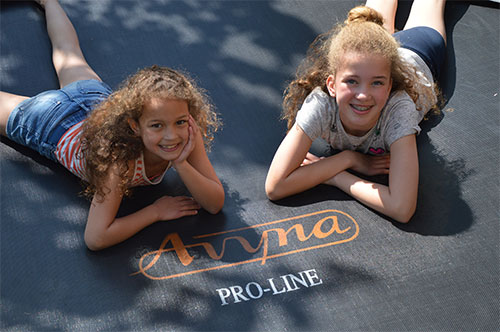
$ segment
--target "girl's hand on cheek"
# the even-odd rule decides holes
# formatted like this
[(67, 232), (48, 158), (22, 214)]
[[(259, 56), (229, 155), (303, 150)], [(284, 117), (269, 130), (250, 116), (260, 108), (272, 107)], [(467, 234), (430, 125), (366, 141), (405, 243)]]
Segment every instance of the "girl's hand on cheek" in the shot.
[(188, 142), (187, 142), (178, 158), (172, 161), (174, 167), (175, 167), (185, 162), (194, 149), (196, 145), (196, 135), (198, 135), (199, 131), (198, 127), (191, 115), (190, 114), (188, 122), (189, 123), (188, 132)]
[(177, 219), (184, 216), (191, 215), (196, 215), (201, 207), (193, 198), (185, 196), (164, 196), (156, 200), (153, 204), (157, 211), (158, 220), (170, 220)]

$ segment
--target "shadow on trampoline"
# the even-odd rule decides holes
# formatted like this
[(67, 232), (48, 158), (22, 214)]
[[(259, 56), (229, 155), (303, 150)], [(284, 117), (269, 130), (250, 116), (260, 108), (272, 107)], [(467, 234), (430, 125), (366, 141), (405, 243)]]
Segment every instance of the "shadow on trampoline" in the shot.
[[(334, 7), (324, 2), (216, 1), (200, 2), (158, 1), (137, 2), (85, 2), (63, 1), (76, 26), (87, 60), (112, 88), (136, 69), (156, 63), (192, 71), (220, 110), (224, 126), (216, 136), (211, 157), (226, 191), (226, 205), (221, 213), (214, 216), (202, 211), (198, 216), (153, 224), (120, 245), (95, 253), (85, 249), (83, 235), (89, 202), (78, 195), (82, 189), (77, 179), (54, 162), (1, 137), (2, 189), (1, 275), (2, 329), (9, 330), (361, 330), (498, 330), (498, 284), (497, 223), (488, 222), (497, 216), (495, 174), (497, 133), (494, 120), (498, 77), (491, 79), (493, 64), (463, 65), (459, 61), (467, 57), (499, 58), (488, 39), (476, 39), (474, 34), (497, 29), (498, 23), (491, 11), (475, 11), (477, 2), (452, 2), (448, 63), (443, 92), (454, 108), (483, 108), (483, 112), (447, 112), (422, 124), (422, 132), (417, 139), (421, 173), (417, 212), (408, 225), (388, 224), (386, 219), (372, 214), (341, 191), (322, 185), (301, 194), (273, 203), (264, 196), (265, 172), (286, 129), (279, 118), (283, 82), (290, 78), (309, 44), (324, 26), (343, 18), (354, 2), (338, 1)], [(138, 259), (157, 249), (168, 234), (177, 233), (187, 245), (194, 236), (240, 228), (308, 212), (320, 206), (328, 208), (329, 201), (337, 201), (365, 223), (359, 241), (274, 260), (262, 266), (259, 262), (163, 281), (151, 280), (141, 275), (131, 276), (138, 268)], [(44, 18), (27, 3), (2, 1), (2, 86), (26, 95), (57, 87), (57, 79), (50, 65), (50, 45), (44, 29)], [(298, 269), (319, 268), (325, 285), (222, 307), (215, 289), (297, 273)], [(169, 172), (160, 186), (138, 189), (122, 203), (120, 214), (137, 209), (165, 194), (183, 194), (185, 189), (174, 172)], [(210, 264), (239, 262), (235, 251)], [(199, 246), (190, 253), (202, 262), (211, 258)], [(459, 130), (467, 126), (481, 129), (466, 137)], [(260, 236), (249, 229), (248, 237), (254, 244)], [(472, 145), (480, 152), (469, 154), (460, 152)], [(460, 28), (453, 37), (454, 24), (463, 17)], [(455, 59), (453, 39), (456, 43), (459, 59)], [(477, 76), (464, 74), (465, 70), (477, 71)], [(484, 194), (475, 181), (489, 190)], [(218, 239), (213, 246), (220, 252)], [(184, 268), (177, 261), (174, 268)]]
[[(404, 231), (417, 233), (423, 235), (431, 235), (442, 236), (458, 234), (468, 229), (473, 224), (474, 216), (466, 201), (462, 197), (462, 185), (475, 171), (467, 168), (464, 160), (459, 157), (455, 157), (451, 160), (433, 146), (429, 133), (445, 116), (446, 110), (432, 116), (420, 124), (423, 131), (417, 137), (417, 144), (419, 156), (420, 172), (418, 200), (416, 212), (408, 224), (402, 224), (367, 207), (366, 208), (380, 217), (394, 224), (394, 226)], [(306, 206), (317, 203), (331, 201), (355, 201), (352, 197), (337, 189), (326, 185), (320, 185), (307, 191), (273, 202), (276, 206), (295, 207)], [(311, 152), (319, 155), (328, 155), (324, 147), (325, 142), (315, 142)], [(383, 175), (371, 177), (367, 177), (360, 174), (355, 174), (363, 178), (377, 183), (388, 184), (388, 177)]]
[[(293, 291), (283, 296), (264, 296), (256, 301), (245, 301), (222, 306), (220, 300), (212, 295), (200, 289), (194, 290), (191, 285), (181, 286), (179, 291), (184, 297), (184, 301), (179, 301), (163, 308), (152, 309), (149, 313), (151, 318), (150, 325), (172, 323), (181, 323), (187, 320), (191, 322), (190, 328), (194, 331), (219, 330), (232, 331), (253, 331), (261, 316), (263, 310), (272, 305), (281, 318), (286, 320), (286, 325), (291, 327), (295, 330), (312, 330), (318, 322), (310, 314), (309, 310), (302, 305), (302, 300), (308, 302), (314, 302), (321, 293), (321, 288), (311, 287), (300, 302), (296, 301)], [(333, 284), (330, 295), (340, 301), (358, 287), (367, 286), (374, 287), (377, 283), (377, 277), (362, 269), (331, 260), (323, 265), (322, 271), (325, 277), (322, 282)], [(237, 272), (224, 272), (226, 273), (209, 274), (207, 284), (227, 284), (244, 286), (251, 280), (245, 279)], [(289, 273), (291, 267), (284, 265), (273, 266), (271, 274), (277, 276)], [(198, 304), (195, 311), (189, 304), (195, 302)], [(238, 316), (238, 320), (228, 320), (227, 317)], [(338, 318), (342, 317), (343, 313), (338, 312)], [(240, 315), (243, 309), (246, 315)]]
[(420, 168), (420, 180), (417, 210), (411, 221), (407, 224), (394, 223), (394, 225), (404, 231), (413, 232), (423, 235), (431, 235), (444, 236), (457, 234), (467, 230), (472, 224), (475, 219), (471, 209), (466, 201), (462, 196), (462, 185), (475, 171), (467, 168), (464, 159), (457, 157), (450, 160), (442, 152), (435, 149), (428, 134), (433, 123), (423, 123), (422, 132), (417, 138)]

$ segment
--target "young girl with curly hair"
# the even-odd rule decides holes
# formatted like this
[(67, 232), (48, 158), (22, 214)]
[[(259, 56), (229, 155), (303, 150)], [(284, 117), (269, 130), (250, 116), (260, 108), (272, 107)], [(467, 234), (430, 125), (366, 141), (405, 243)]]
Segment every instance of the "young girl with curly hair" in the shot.
[[(416, 209), (419, 175), (416, 136), (420, 131), (419, 123), (427, 112), (436, 107), (438, 96), (435, 82), (438, 78), (445, 56), (444, 0), (415, 0), (403, 31), (393, 34), (397, 0), (369, 0), (366, 5), (354, 8), (349, 12), (347, 20), (324, 35), (320, 35), (312, 44), (304, 61), (298, 69), (296, 78), (290, 83), (285, 91), (283, 116), (288, 122), (289, 131), (276, 152), (266, 179), (266, 193), (270, 199), (277, 200), (306, 190), (322, 183), (336, 186), (364, 204), (400, 222), (408, 222)], [(320, 158), (308, 152), (313, 141), (320, 137), (327, 141), (333, 149), (342, 151), (326, 158)], [(389, 184), (385, 185), (365, 180), (346, 170), (352, 170), (361, 175), (389, 174)]]
[[(141, 70), (131, 77), (114, 93), (88, 65), (81, 51), (76, 33), (72, 24), (57, 0), (39, 1), (45, 11), (47, 28), (53, 49), (53, 63), (62, 89), (44, 92), (31, 98), (0, 91), (0, 132), (14, 141), (32, 148), (48, 158), (60, 163), (89, 184), (84, 193), (92, 198), (84, 238), (89, 249), (98, 250), (114, 245), (125, 240), (156, 221), (176, 219), (188, 215), (195, 215), (201, 207), (214, 214), (221, 210), (224, 203), (224, 190), (207, 156), (206, 150), (219, 124), (217, 116), (203, 91), (197, 87), (186, 75), (168, 68), (155, 66)], [(175, 197), (163, 196), (150, 205), (134, 213), (116, 218), (123, 196), (129, 194), (131, 187), (158, 184), (171, 166), (175, 169), (193, 197), (179, 196)]]

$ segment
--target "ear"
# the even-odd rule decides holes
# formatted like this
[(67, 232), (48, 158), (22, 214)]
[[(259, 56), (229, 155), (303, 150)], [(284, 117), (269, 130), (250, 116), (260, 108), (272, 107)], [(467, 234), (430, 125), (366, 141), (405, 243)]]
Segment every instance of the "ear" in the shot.
[(138, 122), (131, 118), (130, 118), (127, 120), (130, 127), (133, 132), (138, 136), (140, 135), (140, 130)]
[(335, 78), (333, 75), (329, 75), (326, 81), (326, 85), (329, 93), (331, 97), (335, 97), (336, 96), (335, 89)]

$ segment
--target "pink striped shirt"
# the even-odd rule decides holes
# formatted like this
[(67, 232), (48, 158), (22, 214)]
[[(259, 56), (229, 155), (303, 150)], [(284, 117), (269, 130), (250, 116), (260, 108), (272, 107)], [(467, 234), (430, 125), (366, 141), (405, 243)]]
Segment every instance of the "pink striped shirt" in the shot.
[[(65, 132), (59, 141), (55, 153), (57, 160), (72, 173), (87, 182), (85, 163), (81, 149), (81, 143), (80, 138), (82, 125), (84, 121), (81, 121), (73, 126)], [(136, 160), (134, 174), (131, 184), (132, 187), (150, 185), (155, 185), (161, 182), (166, 172), (171, 167), (170, 163), (162, 174), (150, 178), (146, 177), (143, 155), (142, 151), (140, 155)]]

